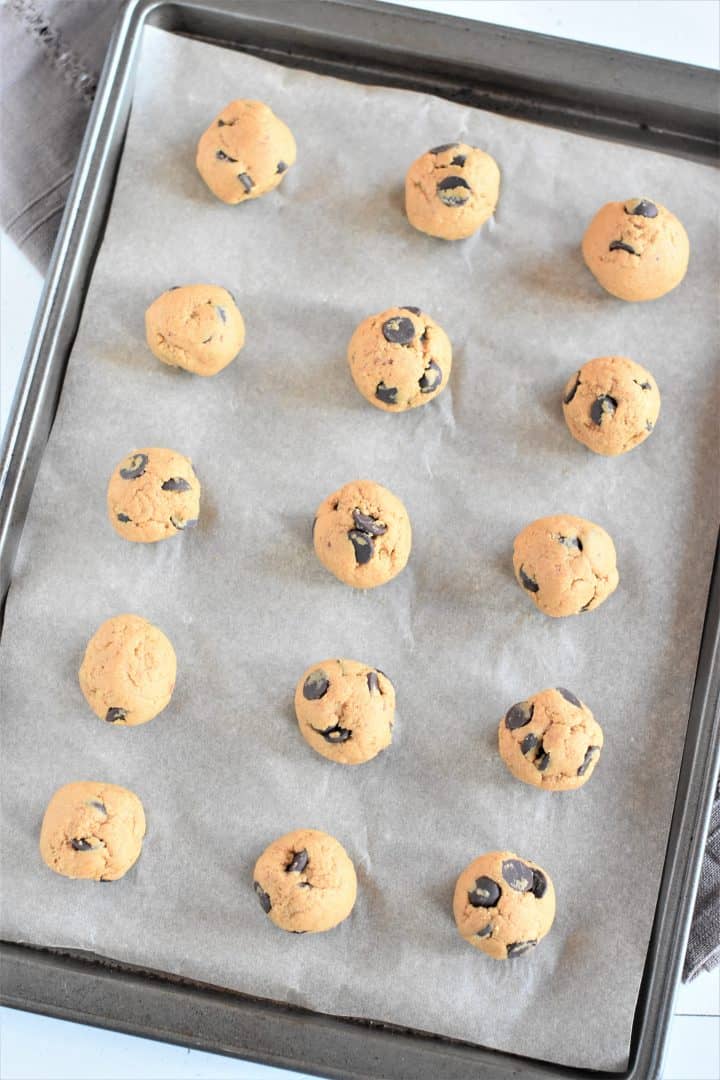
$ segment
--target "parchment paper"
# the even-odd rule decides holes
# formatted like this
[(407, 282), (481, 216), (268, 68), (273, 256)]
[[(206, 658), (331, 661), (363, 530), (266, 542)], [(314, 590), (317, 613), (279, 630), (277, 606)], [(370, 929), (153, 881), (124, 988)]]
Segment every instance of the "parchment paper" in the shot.
[[(25, 530), (3, 633), (3, 937), (79, 949), (335, 1014), (374, 1018), (558, 1062), (608, 1069), (623, 1067), (658, 889), (685, 728), (713, 549), (717, 496), (717, 370), (713, 353), (717, 190), (709, 167), (508, 120), (418, 94), (358, 86), (289, 69), (147, 29), (125, 151), (105, 237)], [(124, 880), (107, 888), (66, 880), (47, 871), (36, 852), (40, 820), (53, 789), (74, 779), (100, 779), (128, 786), (142, 797), (150, 825), (142, 856)], [(644, 194), (673, 207), (687, 225), (693, 250), (685, 284), (659, 302), (629, 306), (604, 294), (581, 264), (578, 244), (589, 218), (606, 200)], [(400, 709), (393, 746), (365, 767), (343, 768), (316, 756), (298, 734), (292, 711), (293, 686), (307, 664), (344, 655), (380, 666), (395, 681)], [(539, 861), (555, 880), (559, 909), (553, 930), (533, 955), (497, 964), (461, 942), (451, 917), (456, 874), (479, 852), (504, 847)], [(450, 388), (433, 404), (400, 417), (373, 410), (353, 388), (345, 360), (346, 343), (359, 320), (396, 303), (421, 306), (439, 321), (454, 342)], [(511, 578), (512, 537), (533, 518), (565, 510), (606, 526), (616, 541), (622, 584), (602, 609), (578, 618), (551, 620), (538, 613)], [(351, 918), (335, 933), (286, 936), (267, 921), (252, 891), (252, 864), (269, 840), (300, 825), (322, 828), (341, 839), (359, 870), (359, 897)], [(128, 610), (165, 628), (178, 651), (179, 683), (167, 713), (140, 729), (115, 729), (98, 721), (83, 702), (76, 675), (86, 642), (103, 619)], [(578, 793), (554, 796), (514, 781), (496, 753), (496, 724), (509, 705), (548, 685), (566, 685), (587, 701), (604, 727), (607, 745), (593, 780)], [(315, 507), (335, 487), (359, 476), (378, 480), (403, 498), (413, 522), (414, 547), (407, 571), (385, 587), (362, 595), (334, 581), (313, 555), (309, 533)], [(236, 209), (210, 196), (193, 167), (196, 138), (222, 106), (235, 96), (264, 98), (297, 134), (298, 163), (275, 194)], [(631, 355), (655, 373), (664, 397), (658, 429), (644, 446), (619, 460), (597, 458), (570, 438), (559, 407), (563, 382), (586, 358), (615, 352)], [(410, 229), (401, 210), (406, 166), (429, 146), (460, 138), (487, 148), (500, 163), (504, 182), (496, 220), (469, 242), (444, 245)], [(116, 461), (134, 447), (166, 444), (192, 456), (203, 484), (201, 523), (195, 532), (152, 546), (124, 543), (105, 520), (105, 486)], [(170, 285), (206, 281), (226, 284), (247, 319), (247, 347), (218, 378), (201, 380), (159, 365), (144, 344), (143, 310)]]

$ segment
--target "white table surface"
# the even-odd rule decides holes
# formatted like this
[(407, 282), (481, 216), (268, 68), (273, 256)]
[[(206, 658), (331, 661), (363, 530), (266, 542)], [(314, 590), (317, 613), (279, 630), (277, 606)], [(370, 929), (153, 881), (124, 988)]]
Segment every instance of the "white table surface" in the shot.
[[(0, 1077), (4, 1080), (177, 1080), (188, 1078), (214, 1080), (292, 1080), (303, 1075), (10, 1010), (0, 1008)], [(492, 0), (394, 0), (398, 3), (614, 47), (709, 67), (720, 66), (720, 3), (716, 0), (565, 0), (558, 2)], [(720, 1080), (720, 970), (678, 990), (663, 1080)], [(0, 429), (4, 429), (20, 367), (40, 295), (42, 278), (4, 233), (0, 235)]]

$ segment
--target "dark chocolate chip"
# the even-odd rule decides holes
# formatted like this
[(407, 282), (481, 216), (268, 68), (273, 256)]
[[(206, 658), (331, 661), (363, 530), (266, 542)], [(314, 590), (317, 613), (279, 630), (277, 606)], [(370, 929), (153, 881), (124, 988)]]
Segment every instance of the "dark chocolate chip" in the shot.
[(523, 586), (526, 590), (536, 593), (539, 591), (539, 585), (531, 578), (527, 575), (521, 567), (519, 571), (519, 575)]
[(307, 866), (309, 861), (309, 857), (306, 849), (304, 849), (299, 852), (293, 854), (293, 857), (290, 863), (286, 868), (286, 872), (296, 872), (300, 873), (304, 871)]
[(582, 708), (582, 702), (570, 691), (562, 687), (556, 687), (557, 692), (567, 701), (578, 708)]
[(545, 894), (547, 887), (547, 879), (543, 871), (534, 868), (533, 873), (533, 884), (531, 890), (530, 890), (537, 899), (541, 899)]
[(582, 763), (577, 772), (577, 776), (583, 776), (586, 772), (596, 755), (599, 754), (600, 748), (596, 746), (590, 746), (586, 752)]
[(483, 938), (491, 936), (493, 931), (493, 927), (491, 923), (489, 923), (480, 930), (476, 932), (475, 936), (479, 938)]
[(541, 741), (538, 747), (538, 753), (533, 763), (539, 772), (544, 772), (547, 768), (550, 762), (550, 756), (549, 752), (545, 751), (542, 741)]
[(534, 711), (534, 704), (528, 705), (527, 701), (513, 705), (506, 715), (505, 720), (506, 727), (510, 730), (515, 730), (528, 724), (532, 719)]
[(583, 551), (583, 545), (579, 537), (569, 537), (558, 535), (557, 541), (568, 548), (574, 548), (580, 551)]
[(163, 491), (179, 492), (191, 490), (191, 484), (183, 478), (170, 478), (161, 485)]
[(632, 246), (620, 240), (613, 240), (609, 246), (609, 251), (621, 250), (633, 255), (637, 255), (638, 254)]
[(384, 403), (393, 405), (397, 404), (397, 399), (398, 389), (395, 387), (387, 387), (383, 381), (380, 381), (376, 387), (375, 396)]
[(218, 126), (222, 127), (223, 126), (233, 126), (237, 124), (237, 119), (235, 118), (231, 119), (230, 121), (224, 120), (221, 117), (218, 121)]
[(356, 563), (359, 565), (367, 564), (371, 559), (374, 553), (374, 546), (372, 537), (365, 532), (355, 529), (348, 531), (348, 537), (354, 547)]
[(288, 165), (284, 161), (280, 160), (277, 164), (276, 169), (276, 174), (282, 174), (288, 169)]
[(101, 801), (97, 800), (88, 800), (87, 805), (92, 807), (102, 813), (107, 815), (107, 810), (105, 806)]
[(417, 307), (413, 306), (406, 306), (408, 305), (402, 307), (402, 310), (406, 310), (418, 316), (421, 314), (421, 309)]
[(198, 519), (193, 519), (183, 520), (173, 515), (171, 515), (169, 519), (172, 525), (181, 532), (186, 529), (195, 527), (198, 523)]
[(476, 879), (474, 889), (468, 892), (468, 900), (471, 906), (487, 908), (496, 906), (500, 898), (502, 890), (498, 884), (491, 878), (484, 875)]
[(590, 409), (590, 415), (593, 422), (598, 425), (601, 425), (602, 421), (605, 416), (613, 416), (618, 406), (617, 400), (609, 395), (602, 395), (593, 402)]
[(529, 941), (524, 941), (508, 944), (507, 949), (507, 958), (513, 958), (522, 955), (529, 951), (537, 945), (537, 940), (527, 940)]
[(326, 693), (329, 687), (330, 683), (324, 670), (317, 669), (308, 675), (303, 684), (303, 696), (308, 700), (320, 700)]
[(107, 710), (104, 720), (110, 723), (114, 723), (125, 720), (128, 712), (123, 708), (117, 707), (112, 707)]
[(253, 883), (255, 892), (265, 913), (270, 913), (272, 906), (269, 895), (265, 892), (257, 881)]
[(127, 514), (121, 513), (117, 513), (117, 520), (123, 523), (128, 523), (132, 520), (130, 518)]
[(646, 390), (651, 390), (653, 385), (648, 381), (639, 382), (638, 380), (633, 380), (641, 389)]
[(575, 382), (571, 390), (567, 393), (563, 399), (564, 404), (568, 404), (572, 401), (576, 394), (577, 390), (581, 383), (580, 372), (578, 371)]
[(442, 382), (443, 374), (439, 366), (435, 361), (431, 360), (420, 379), (419, 380), (419, 386), (422, 393), (430, 393), (437, 389)]
[(352, 731), (337, 724), (335, 724), (325, 729), (313, 728), (316, 733), (321, 734), (327, 742), (335, 744), (343, 743), (352, 737)]
[(387, 526), (374, 517), (362, 513), (358, 508), (353, 509), (353, 519), (357, 529), (371, 536), (380, 536), (387, 532)]
[(469, 199), (472, 193), (470, 186), (464, 178), (455, 176), (447, 176), (437, 184), (436, 190), (438, 197), (443, 204), (449, 207), (456, 207), (464, 205)]
[(71, 841), (71, 846), (75, 851), (86, 852), (94, 849), (94, 844), (83, 838), (78, 839), (74, 838)]
[(215, 155), (218, 160), (227, 162), (236, 163), (238, 159), (236, 159), (226, 154), (222, 149), (217, 150)]
[(238, 174), (238, 178), (242, 184), (246, 192), (249, 193), (255, 185), (253, 180), (251, 178), (247, 173), (243, 172), (243, 173)]
[(396, 344), (407, 345), (413, 341), (416, 333), (414, 324), (411, 319), (401, 316), (395, 316), (383, 322), (382, 329), (383, 335), (388, 342)]
[(303, 930), (292, 930), (288, 932), (290, 932), (297, 935), (305, 934), (307, 932)]
[(652, 201), (643, 199), (631, 200), (624, 205), (625, 212), (633, 216), (640, 216), (648, 218), (655, 218), (658, 214), (658, 208)]
[(448, 144), (444, 144), (431, 148), (428, 152), (432, 154), (439, 154), (456, 147), (460, 144), (456, 143), (450, 143)]
[(460, 154), (453, 157), (450, 164), (454, 166), (463, 167), (466, 162), (466, 155)]
[(146, 454), (139, 453), (134, 455), (130, 459), (130, 463), (129, 467), (122, 468), (119, 473), (120, 477), (126, 480), (132, 480), (141, 477), (144, 473), (149, 460)]
[(377, 675), (375, 671), (369, 671), (366, 676), (369, 693), (380, 692), (380, 688)]
[(519, 859), (508, 859), (503, 861), (502, 866), (502, 875), (504, 879), (513, 890), (520, 892), (527, 892), (532, 890), (533, 884), (533, 869)]
[(539, 740), (537, 736), (531, 733), (526, 735), (521, 744), (521, 754), (526, 755), (538, 745)]

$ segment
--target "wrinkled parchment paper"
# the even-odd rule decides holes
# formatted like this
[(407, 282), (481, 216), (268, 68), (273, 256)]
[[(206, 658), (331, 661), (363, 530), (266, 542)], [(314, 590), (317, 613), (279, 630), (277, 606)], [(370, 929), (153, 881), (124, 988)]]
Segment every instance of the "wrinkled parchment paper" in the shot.
[[(281, 67), (151, 29), (146, 34), (129, 131), (109, 221), (22, 542), (3, 632), (3, 937), (79, 949), (330, 1013), (373, 1018), (567, 1064), (608, 1069), (624, 1066), (658, 888), (685, 729), (714, 542), (718, 469), (714, 302), (716, 238), (714, 172), (697, 164), (516, 122), (414, 93), (358, 86)], [(579, 239), (592, 214), (605, 201), (644, 193), (674, 208), (688, 227), (693, 253), (686, 283), (659, 302), (633, 306), (604, 295), (580, 262)], [(129, 786), (143, 799), (150, 827), (140, 860), (123, 881), (108, 887), (66, 880), (47, 871), (36, 852), (40, 820), (53, 789), (74, 779), (100, 779)], [(370, 765), (343, 769), (314, 754), (298, 733), (292, 710), (294, 683), (309, 663), (342, 655), (378, 665), (394, 679), (400, 704), (394, 744)], [(559, 911), (551, 933), (533, 954), (511, 963), (496, 963), (462, 943), (451, 917), (456, 874), (479, 852), (504, 847), (538, 861), (555, 879)], [(456, 357), (448, 390), (433, 404), (401, 416), (374, 411), (355, 391), (344, 360), (347, 341), (359, 320), (396, 303), (421, 306), (447, 329)], [(601, 610), (554, 621), (538, 613), (511, 578), (512, 537), (533, 518), (560, 510), (586, 516), (607, 528), (616, 541), (622, 584)], [(340, 838), (358, 867), (359, 897), (351, 919), (327, 936), (286, 936), (267, 921), (252, 891), (252, 866), (269, 840), (300, 825), (318, 827)], [(101, 620), (124, 611), (138, 612), (166, 629), (178, 653), (178, 687), (166, 713), (143, 728), (118, 730), (98, 721), (83, 701), (76, 675), (86, 642)], [(315, 507), (335, 487), (360, 476), (381, 481), (404, 500), (413, 522), (414, 547), (407, 571), (385, 588), (362, 595), (334, 581), (313, 555), (309, 533)], [(585, 699), (605, 728), (606, 748), (592, 781), (578, 793), (553, 796), (512, 779), (496, 754), (496, 724), (509, 705), (548, 685), (565, 685)], [(264, 98), (297, 134), (298, 163), (276, 193), (235, 209), (213, 199), (194, 170), (195, 140), (220, 108), (235, 96)], [(618, 460), (601, 459), (570, 439), (559, 408), (563, 383), (584, 360), (611, 352), (631, 355), (655, 373), (664, 399), (657, 430), (643, 447)], [(408, 164), (429, 146), (453, 140), (475, 142), (495, 155), (504, 176), (497, 218), (467, 243), (446, 245), (411, 230), (402, 214), (402, 181)], [(117, 460), (133, 448), (165, 444), (191, 455), (203, 484), (201, 523), (195, 532), (150, 547), (122, 542), (105, 519), (105, 484)], [(247, 319), (247, 345), (237, 361), (215, 379), (201, 380), (158, 364), (144, 344), (143, 310), (170, 285), (205, 281), (229, 286)]]

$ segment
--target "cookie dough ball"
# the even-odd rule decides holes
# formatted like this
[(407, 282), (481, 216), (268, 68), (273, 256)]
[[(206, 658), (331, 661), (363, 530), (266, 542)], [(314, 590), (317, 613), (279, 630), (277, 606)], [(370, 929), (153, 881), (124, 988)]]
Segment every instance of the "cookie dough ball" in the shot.
[(614, 544), (608, 533), (601, 527), (582, 518), (561, 514), (536, 520), (524, 528), (515, 539), (513, 561), (517, 581), (542, 612), (553, 617), (572, 615), (595, 609), (613, 593), (619, 581)]
[(330, 659), (314, 665), (306, 671), (297, 684), (295, 695), (295, 710), (301, 733), (312, 748), (325, 757), (343, 764), (354, 765), (369, 761), (391, 744), (395, 707), (395, 693), (393, 685), (384, 673), (357, 661), (344, 659)]
[(84, 781), (70, 783), (57, 790), (52, 797), (44, 815), (40, 837), (40, 850), (43, 860), (50, 869), (63, 876), (101, 881), (118, 880), (133, 866), (140, 854), (146, 827), (143, 805), (137, 795), (122, 787), (111, 784)]
[(197, 148), (196, 163), (199, 173), (212, 192), (223, 202), (234, 205), (263, 195), (277, 187), (296, 158), (296, 144), (291, 131), (264, 102), (240, 99), (229, 103), (201, 136)]
[(155, 356), (164, 363), (203, 376), (210, 376), (219, 372), (231, 362), (242, 348), (245, 340), (245, 327), (243, 319), (229, 291), (222, 287), (211, 285), (175, 286), (161, 295), (146, 310), (145, 318), (147, 343)]
[(100, 626), (88, 643), (79, 673), (80, 686), (89, 706), (100, 719), (122, 726), (133, 726), (149, 722), (166, 707), (173, 693), (176, 677), (176, 657), (172, 644), (161, 630), (139, 615), (123, 614), (109, 619)]
[(193, 469), (190, 459), (175, 451), (164, 448), (146, 448), (133, 451), (118, 464), (110, 479), (107, 495), (108, 516), (115, 530), (124, 538), (131, 541), (149, 543), (163, 540), (197, 524), (200, 505), (200, 483)]
[(686, 231), (678, 219), (662, 205), (643, 197), (606, 204), (595, 216), (586, 230), (582, 243), (582, 252), (586, 264), (599, 283), (612, 295), (628, 301), (644, 301), (659, 298), (680, 284), (686, 273), (689, 256), (689, 243)]
[(599, 759), (603, 744), (603, 732), (589, 708), (567, 689), (559, 688), (544, 690), (511, 707), (499, 724), (499, 750), (501, 758), (514, 776), (525, 783), (551, 791), (574, 790), (584, 785), (592, 774)]
[(258, 859), (254, 869), (254, 889), (262, 908), (274, 923), (283, 930), (296, 933), (314, 933), (330, 930), (348, 917), (355, 903), (357, 888), (356, 872), (352, 862), (340, 843), (326, 833), (311, 829), (301, 829), (285, 835), (271, 843)]
[(563, 411), (568, 428), (575, 438), (596, 453), (607, 456), (615, 456), (626, 452), (641, 444), (653, 430), (660, 412), (660, 395), (656, 382), (647, 370), (628, 358), (619, 356), (591, 359), (567, 382), (563, 397)]
[(448, 240), (464, 239), (475, 233), (494, 212), (499, 196), (500, 171), (494, 159), (484, 151), (463, 143), (452, 143), (433, 148), (413, 162), (407, 173), (405, 188), (407, 217), (411, 225), (420, 231), (432, 236)]
[(439, 325), (416, 307), (395, 307), (365, 319), (355, 330), (348, 347), (348, 360), (353, 380), (360, 393), (373, 405), (386, 411), (400, 412), (426, 404), (440, 393), (447, 383), (452, 363), (452, 349), (448, 337)]
[(409, 518), (402, 502), (387, 489), (371, 481), (363, 480), (349, 483), (326, 498), (318, 508), (313, 526), (313, 538), (315, 551), (321, 563), (341, 581), (356, 588), (369, 589), (388, 582), (405, 568), (410, 553), (412, 536)]
[(477, 857), (460, 875), (456, 884), (453, 905), (454, 917), (461, 936), (469, 943), (495, 959), (515, 958), (533, 949), (548, 932), (555, 917), (555, 891), (549, 875), (536, 864), (511, 853), (495, 851)]

